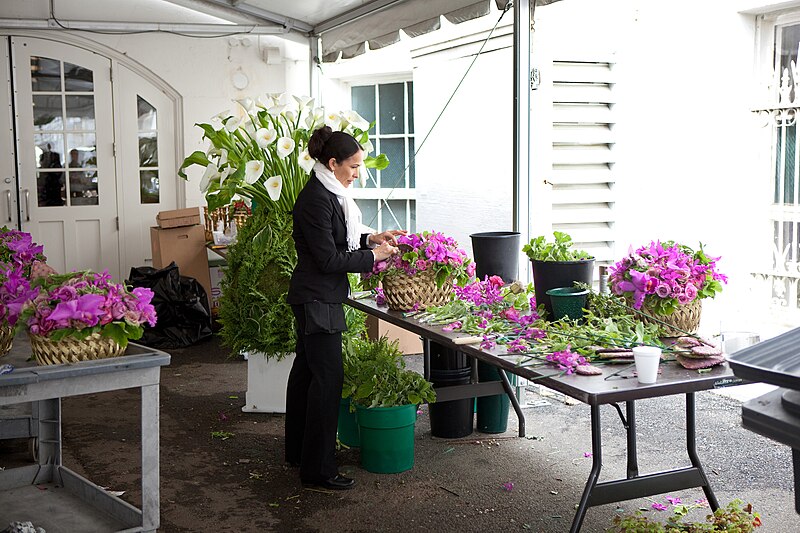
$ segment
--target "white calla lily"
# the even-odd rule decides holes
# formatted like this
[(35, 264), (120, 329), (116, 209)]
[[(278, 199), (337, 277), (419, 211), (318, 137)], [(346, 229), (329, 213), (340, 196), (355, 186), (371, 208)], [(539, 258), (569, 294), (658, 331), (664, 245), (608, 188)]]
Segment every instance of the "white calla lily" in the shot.
[(294, 96), (295, 101), (297, 102), (300, 109), (313, 106), (314, 99), (310, 97), (306, 96)]
[(229, 116), (225, 122), (225, 128), (229, 133), (233, 133), (241, 125), (243, 121), (243, 117)]
[(268, 109), (274, 105), (274, 100), (269, 94), (265, 93), (257, 97), (256, 102), (257, 106), (264, 109)]
[(227, 109), (213, 116), (211, 119), (214, 122), (220, 122), (231, 115), (230, 109)]
[(342, 122), (342, 118), (338, 113), (334, 112), (330, 112), (325, 114), (324, 120), (324, 124), (329, 127), (335, 131), (339, 131), (341, 128)]
[(245, 182), (251, 185), (256, 182), (260, 179), (264, 171), (264, 162), (259, 160), (253, 160), (247, 162), (245, 166)]
[(220, 153), (219, 166), (221, 167), (227, 164), (228, 160), (228, 150), (224, 149), (220, 149)]
[(294, 124), (296, 121), (297, 117), (297, 113), (291, 109), (287, 109), (283, 114), (289, 123)]
[(251, 97), (241, 98), (235, 101), (243, 108), (246, 113), (251, 114), (255, 113), (256, 111), (255, 107), (255, 103)]
[(286, 107), (285, 105), (280, 104), (276, 104), (268, 109), (268, 113), (273, 117), (276, 118), (285, 111)]
[(200, 183), (200, 190), (205, 193), (208, 189), (212, 180), (217, 179), (220, 175), (217, 166), (210, 162), (207, 166)]
[(277, 139), (277, 131), (273, 129), (262, 128), (257, 130), (255, 134), (255, 138), (257, 143), (260, 148), (265, 149)]
[(361, 130), (366, 131), (369, 127), (369, 122), (358, 114), (355, 110), (350, 110), (344, 113), (344, 118), (348, 123)]
[(374, 151), (374, 146), (372, 142), (368, 140), (366, 143), (361, 144), (362, 150), (363, 150), (368, 154)]
[(249, 119), (245, 119), (239, 127), (244, 130), (249, 137), (251, 138), (255, 137), (256, 129), (253, 123)]
[(303, 150), (298, 157), (298, 163), (303, 170), (309, 175), (316, 161), (315, 159), (311, 157), (307, 150)]
[(277, 154), (281, 159), (285, 158), (294, 151), (295, 147), (295, 141), (290, 137), (280, 137), (277, 142)]
[(277, 202), (280, 196), (282, 189), (282, 179), (280, 175), (270, 177), (266, 180), (265, 185), (267, 192), (269, 196), (272, 201)]
[(235, 170), (231, 167), (229, 166), (225, 168), (220, 172), (219, 182), (221, 187), (227, 177)]

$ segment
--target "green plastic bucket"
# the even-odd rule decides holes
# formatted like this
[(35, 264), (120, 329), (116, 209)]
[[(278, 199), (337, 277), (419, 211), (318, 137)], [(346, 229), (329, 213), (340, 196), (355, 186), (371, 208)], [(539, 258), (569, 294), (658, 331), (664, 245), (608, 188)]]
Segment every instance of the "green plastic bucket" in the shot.
[(546, 291), (547, 295), (550, 297), (553, 311), (553, 321), (566, 317), (573, 320), (578, 320), (583, 318), (583, 308), (585, 307), (589, 291), (576, 287), (559, 287)]
[(412, 404), (392, 407), (380, 407), (368, 408), (357, 405), (357, 419), (360, 431), (361, 453), (361, 465), (365, 470), (375, 473), (396, 473), (410, 470), (414, 464), (414, 434), (417, 406)]
[[(476, 426), (478, 431), (484, 433), (502, 433), (506, 431), (508, 419), (510, 401), (506, 393), (502, 394), (477, 398), (477, 407)], [(497, 368), (481, 361), (478, 361), (478, 372), (479, 382), (500, 381), (501, 379)]]
[(339, 441), (346, 446), (357, 449), (360, 445), (360, 434), (358, 425), (356, 412), (351, 412), (350, 409), (351, 402), (350, 398), (341, 398), (340, 405), (337, 430)]

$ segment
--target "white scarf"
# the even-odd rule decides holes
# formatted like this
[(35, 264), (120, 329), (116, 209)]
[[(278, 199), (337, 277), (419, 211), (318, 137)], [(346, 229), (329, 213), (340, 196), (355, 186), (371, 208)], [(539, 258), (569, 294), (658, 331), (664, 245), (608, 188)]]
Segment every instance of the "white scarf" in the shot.
[(353, 198), (350, 189), (346, 188), (336, 178), (333, 172), (321, 163), (317, 161), (314, 165), (313, 170), (317, 178), (327, 190), (338, 197), (341, 201), (343, 211), (346, 223), (348, 251), (356, 250), (360, 248), (360, 242), (362, 223), (362, 216), (361, 212)]

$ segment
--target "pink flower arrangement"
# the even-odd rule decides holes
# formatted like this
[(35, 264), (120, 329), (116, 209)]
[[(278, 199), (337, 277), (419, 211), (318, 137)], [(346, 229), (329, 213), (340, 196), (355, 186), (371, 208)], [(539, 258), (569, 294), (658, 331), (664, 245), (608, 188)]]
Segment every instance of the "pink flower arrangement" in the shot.
[(83, 339), (96, 332), (112, 338), (125, 348), (129, 339), (137, 340), (142, 336), (145, 323), (154, 326), (157, 318), (154, 307), (150, 304), (154, 293), (148, 288), (135, 288), (130, 292), (124, 285), (112, 283), (108, 272), (99, 273), (85, 271), (47, 277), (35, 280), (32, 285), (35, 292), (22, 309), (21, 321), (32, 335), (41, 335), (57, 341), (68, 336)]
[(670, 242), (653, 242), (634, 251), (611, 267), (608, 280), (612, 293), (631, 297), (634, 309), (641, 309), (643, 305), (649, 310), (659, 315), (668, 315), (674, 312), (679, 306), (687, 304), (697, 299), (712, 298), (722, 290), (722, 283), (727, 283), (727, 277), (717, 271), (717, 258), (707, 256), (701, 246), (696, 252), (687, 246)]
[(413, 276), (420, 272), (431, 270), (435, 272), (437, 285), (441, 287), (451, 277), (459, 284), (463, 284), (474, 276), (475, 266), (455, 240), (440, 233), (425, 231), (421, 233), (411, 234), (396, 237), (401, 252), (384, 261), (375, 262), (372, 272), (365, 276), (364, 285), (369, 288), (374, 288), (384, 277), (400, 272), (408, 276)]
[(0, 230), (0, 323), (13, 327), (17, 322), (24, 303), (35, 295), (38, 290), (32, 290), (29, 282), (34, 262), (46, 260), (43, 254), (43, 247), (34, 243), (30, 234), (16, 230), (11, 230), (4, 226)]

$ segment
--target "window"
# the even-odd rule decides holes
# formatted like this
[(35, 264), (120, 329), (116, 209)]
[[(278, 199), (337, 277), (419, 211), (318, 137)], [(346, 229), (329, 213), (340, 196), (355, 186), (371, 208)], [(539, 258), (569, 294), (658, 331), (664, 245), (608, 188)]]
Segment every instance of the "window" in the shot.
[(352, 86), (351, 91), (352, 108), (370, 122), (377, 122), (370, 138), (375, 148), (373, 155), (385, 153), (391, 164), (382, 171), (371, 170), (365, 188), (355, 184), (354, 196), (362, 212), (364, 224), (376, 230), (401, 229), (416, 230), (415, 171), (413, 160), (414, 148), (413, 95), (413, 84), (410, 80), (391, 83)]
[(56, 59), (33, 56), (30, 61), (34, 125), (34, 140), (37, 174), (37, 201), (39, 207), (77, 206), (98, 205), (98, 177), (97, 168), (95, 110), (93, 72), (86, 68)]
[(156, 109), (141, 96), (137, 96), (138, 137), (139, 149), (139, 178), (140, 202), (144, 204), (156, 204), (160, 202), (160, 187), (158, 167), (158, 158), (157, 115)]

